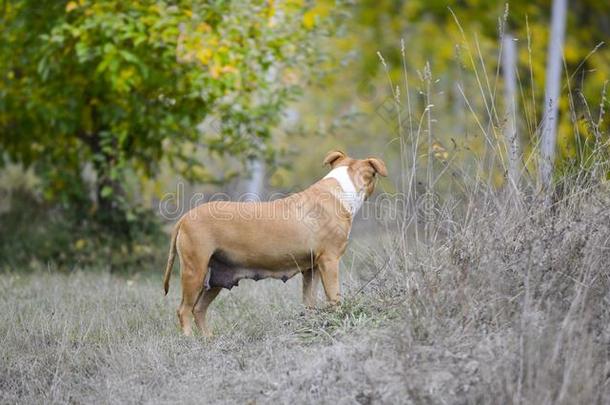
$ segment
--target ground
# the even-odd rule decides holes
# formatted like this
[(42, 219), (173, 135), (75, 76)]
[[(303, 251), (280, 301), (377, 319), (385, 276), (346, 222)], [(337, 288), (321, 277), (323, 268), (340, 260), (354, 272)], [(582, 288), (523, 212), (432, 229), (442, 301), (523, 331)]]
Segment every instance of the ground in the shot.
[(363, 296), (364, 291), (337, 310), (305, 310), (300, 303), (300, 281), (296, 277), (285, 284), (278, 280), (244, 281), (232, 291), (224, 291), (211, 310), (211, 324), (216, 334), (212, 339), (182, 337), (179, 331), (175, 311), (179, 298), (178, 284), (174, 283), (167, 298), (163, 297), (160, 278), (151, 276), (129, 278), (82, 270), (71, 274), (37, 273), (29, 275), (7, 274), (1, 276), (2, 295), (1, 304), (2, 365), (0, 369), (0, 402), (71, 402), (82, 403), (105, 402), (292, 403), (318, 402), (361, 403), (405, 401), (409, 398), (450, 398), (455, 394), (464, 394), (476, 383), (479, 364), (474, 354), (453, 352), (449, 348), (440, 351), (416, 346), (406, 357), (407, 349), (401, 335), (405, 328), (401, 307), (387, 307), (389, 303)]
[(176, 268), (168, 297), (163, 296), (161, 268), (131, 275), (112, 274), (102, 269), (78, 268), (68, 273), (45, 271), (0, 273), (0, 403), (335, 403), (339, 404), (400, 403), (608, 403), (610, 399), (610, 248), (610, 211), (605, 193), (583, 195), (581, 203), (573, 199), (548, 214), (541, 210), (494, 212), (495, 203), (467, 221), (443, 219), (437, 227), (446, 233), (426, 243), (399, 238), (397, 233), (375, 236), (378, 242), (352, 240), (341, 269), (344, 302), (336, 309), (305, 310), (301, 302), (301, 281), (299, 275), (284, 284), (280, 280), (242, 280), (237, 288), (222, 292), (209, 311), (214, 337), (183, 337), (179, 331), (176, 312), (180, 297), (179, 276)]

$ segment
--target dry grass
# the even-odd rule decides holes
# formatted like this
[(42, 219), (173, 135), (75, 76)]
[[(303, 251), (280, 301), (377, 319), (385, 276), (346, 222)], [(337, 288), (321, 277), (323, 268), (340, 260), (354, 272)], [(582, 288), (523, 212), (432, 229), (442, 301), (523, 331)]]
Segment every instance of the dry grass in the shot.
[(337, 310), (304, 311), (300, 303), (300, 282), (297, 277), (285, 285), (278, 281), (247, 282), (230, 292), (223, 292), (211, 309), (211, 323), (216, 335), (210, 340), (182, 337), (177, 329), (175, 311), (179, 297), (178, 284), (173, 285), (168, 299), (162, 296), (159, 272), (128, 279), (93, 271), (77, 271), (68, 275), (46, 272), (1, 275), (0, 320), (1, 355), (0, 372), (0, 403), (186, 402), (195, 403), (473, 403), (608, 403), (610, 399), (610, 275), (610, 216), (607, 190), (574, 191), (549, 211), (536, 202), (498, 205), (498, 199), (441, 209), (434, 222), (436, 239), (417, 245), (389, 232), (384, 243), (374, 247), (355, 239), (343, 265), (344, 304)]

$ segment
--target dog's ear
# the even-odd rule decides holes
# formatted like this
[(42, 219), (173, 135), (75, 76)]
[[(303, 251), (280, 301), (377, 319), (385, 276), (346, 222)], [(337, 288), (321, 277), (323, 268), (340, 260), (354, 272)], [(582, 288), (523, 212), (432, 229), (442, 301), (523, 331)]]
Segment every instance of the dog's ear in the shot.
[(382, 176), (385, 177), (388, 175), (385, 163), (381, 160), (376, 158), (368, 158), (367, 160), (369, 163), (374, 169), (374, 170)]
[(330, 151), (327, 155), (323, 162), (324, 165), (330, 165), (332, 168), (336, 164), (342, 159), (346, 157), (345, 153), (340, 151)]

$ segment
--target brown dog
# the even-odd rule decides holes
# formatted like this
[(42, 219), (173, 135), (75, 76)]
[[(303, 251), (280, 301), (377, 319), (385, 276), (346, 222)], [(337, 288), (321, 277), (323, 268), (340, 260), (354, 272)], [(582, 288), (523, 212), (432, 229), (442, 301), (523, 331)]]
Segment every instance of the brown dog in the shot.
[(223, 288), (232, 288), (242, 278), (260, 279), (271, 277), (285, 281), (299, 273), (303, 273), (303, 299), (306, 306), (313, 307), (315, 303), (315, 292), (320, 276), (329, 303), (333, 305), (339, 303), (339, 261), (346, 248), (353, 217), (364, 200), (374, 192), (376, 174), (387, 176), (385, 164), (377, 158), (353, 159), (338, 151), (331, 151), (323, 161), (333, 168), (328, 175), (305, 190), (281, 199), (268, 202), (234, 202), (220, 201), (203, 204), (187, 212), (177, 223), (172, 233), (168, 261), (164, 276), (164, 288), (167, 295), (176, 250), (179, 256), (181, 267), (182, 301), (177, 312), (184, 335), (191, 335), (190, 313), (194, 315), (196, 324), (204, 336), (211, 335), (206, 323), (206, 312), (210, 304)]

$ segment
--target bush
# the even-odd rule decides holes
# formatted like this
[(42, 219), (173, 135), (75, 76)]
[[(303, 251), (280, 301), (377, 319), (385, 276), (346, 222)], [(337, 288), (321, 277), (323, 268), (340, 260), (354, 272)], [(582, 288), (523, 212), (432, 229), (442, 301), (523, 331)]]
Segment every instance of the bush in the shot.
[(151, 211), (143, 209), (136, 211), (125, 226), (113, 229), (104, 221), (101, 213), (92, 213), (82, 208), (72, 206), (50, 205), (42, 202), (30, 192), (16, 189), (12, 194), (11, 210), (0, 215), (0, 259), (0, 268), (18, 270), (47, 266), (56, 267), (61, 270), (69, 270), (76, 266), (92, 266), (124, 271), (137, 271), (154, 265), (160, 268), (161, 259), (166, 253), (166, 241), (159, 222)]

